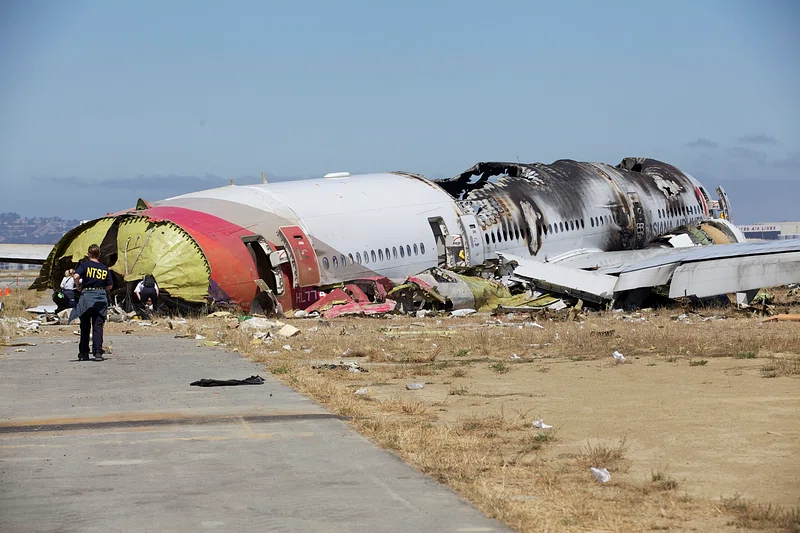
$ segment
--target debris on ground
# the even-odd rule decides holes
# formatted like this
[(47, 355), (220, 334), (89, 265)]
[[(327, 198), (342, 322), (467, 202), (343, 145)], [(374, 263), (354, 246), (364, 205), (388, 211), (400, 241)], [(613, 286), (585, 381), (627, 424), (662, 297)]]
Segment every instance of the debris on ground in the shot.
[(610, 474), (606, 468), (598, 469), (594, 467), (591, 467), (590, 470), (594, 476), (597, 481), (601, 483), (605, 483), (609, 482), (611, 478)]
[(625, 356), (623, 354), (618, 351), (614, 351), (612, 355), (616, 363), (620, 364), (625, 362), (626, 360)]
[(261, 376), (256, 375), (242, 380), (233, 379), (227, 380), (207, 379), (203, 379), (190, 383), (190, 386), (210, 387), (225, 386), (252, 385), (262, 385), (265, 381)]
[(543, 420), (544, 419), (540, 419), (532, 422), (532, 426), (535, 428), (542, 429), (550, 429), (554, 426), (546, 424)]
[(312, 365), (312, 369), (321, 370), (342, 370), (350, 372), (359, 373), (359, 372), (368, 373), (368, 370), (362, 367), (354, 362), (344, 363), (346, 362), (341, 362), (337, 364), (330, 363), (313, 366)]
[(368, 392), (368, 390), (365, 386), (364, 388), (360, 388), (354, 392), (354, 394), (359, 395), (366, 395)]
[(207, 317), (224, 318), (228, 318), (234, 316), (231, 312), (225, 311), (219, 311), (208, 314)]
[(405, 387), (409, 390), (419, 390), (424, 388), (424, 383), (420, 383), (416, 382), (418, 383), (408, 383)]

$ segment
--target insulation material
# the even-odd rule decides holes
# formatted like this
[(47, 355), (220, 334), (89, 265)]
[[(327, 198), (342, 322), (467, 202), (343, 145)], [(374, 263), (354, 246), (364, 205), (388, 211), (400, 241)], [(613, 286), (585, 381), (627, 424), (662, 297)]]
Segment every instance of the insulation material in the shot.
[(103, 218), (96, 221), (93, 225), (89, 226), (78, 234), (70, 243), (64, 252), (59, 255), (59, 259), (71, 256), (71, 260), (76, 263), (85, 257), (89, 246), (93, 244), (101, 245), (108, 231), (116, 220), (115, 218)]
[(167, 221), (153, 222), (145, 217), (132, 217), (121, 221), (118, 228), (117, 241), (117, 261), (110, 269), (124, 277), (125, 281), (135, 281), (142, 278), (145, 274), (151, 274), (155, 277), (160, 288), (176, 298), (180, 298), (189, 302), (204, 302), (208, 294), (210, 269), (204, 254), (192, 237), (175, 224)]
[(474, 299), (474, 308), (478, 310), (487, 310), (495, 308), (499, 304), (506, 305), (508, 301), (512, 300), (512, 296), (508, 288), (497, 282), (479, 277), (468, 276), (456, 274), (469, 288), (473, 295)]

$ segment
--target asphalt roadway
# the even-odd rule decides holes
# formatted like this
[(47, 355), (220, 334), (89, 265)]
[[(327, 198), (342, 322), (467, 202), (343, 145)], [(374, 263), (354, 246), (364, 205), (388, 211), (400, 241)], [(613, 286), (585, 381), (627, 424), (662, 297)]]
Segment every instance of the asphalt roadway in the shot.
[[(419, 473), (389, 453), (374, 446), (339, 419), (304, 396), (279, 383), (260, 366), (220, 349), (196, 347), (196, 341), (160, 337), (112, 336), (114, 353), (104, 362), (77, 362), (77, 337), (54, 338), (39, 336), (29, 339), (38, 346), (0, 349), (0, 417), (0, 532), (271, 532), (458, 532), (507, 531), (500, 523), (489, 519), (444, 486)], [(200, 388), (188, 384), (202, 378), (241, 379), (258, 374), (268, 380), (262, 385)]]

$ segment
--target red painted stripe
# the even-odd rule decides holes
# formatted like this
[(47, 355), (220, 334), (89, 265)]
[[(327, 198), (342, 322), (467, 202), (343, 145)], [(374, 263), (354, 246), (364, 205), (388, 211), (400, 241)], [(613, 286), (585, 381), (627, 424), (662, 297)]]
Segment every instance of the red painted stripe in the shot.
[(137, 212), (155, 221), (169, 221), (178, 225), (193, 237), (205, 254), (211, 268), (211, 278), (232, 302), (248, 306), (258, 291), (254, 281), (258, 276), (256, 267), (248, 250), (241, 240), (243, 236), (254, 235), (251, 231), (209, 214), (185, 208), (166, 206), (158, 206)]

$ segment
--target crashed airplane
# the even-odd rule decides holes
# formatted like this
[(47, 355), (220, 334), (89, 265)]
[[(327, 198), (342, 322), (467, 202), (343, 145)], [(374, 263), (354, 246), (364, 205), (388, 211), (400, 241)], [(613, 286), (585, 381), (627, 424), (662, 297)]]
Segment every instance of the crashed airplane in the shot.
[[(670, 295), (702, 295), (709, 291), (704, 281), (711, 278), (714, 294), (749, 291), (760, 287), (800, 281), (800, 248), (789, 241), (769, 247), (745, 242), (743, 234), (730, 222), (730, 207), (723, 189), (718, 188), (716, 201), (699, 181), (669, 164), (650, 159), (626, 158), (618, 165), (560, 160), (550, 164), (480, 163), (453, 178), (435, 181), (407, 172), (354, 175), (333, 172), (320, 179), (250, 185), (233, 185), (191, 193), (152, 203), (140, 200), (135, 208), (84, 223), (70, 231), (52, 248), (32, 289), (56, 288), (64, 271), (82, 259), (89, 244), (100, 243), (102, 259), (115, 273), (119, 295), (130, 294), (130, 285), (147, 274), (155, 276), (162, 291), (178, 304), (197, 306), (230, 304), (261, 311), (307, 309), (320, 298), (320, 290), (356, 280), (370, 280), (382, 291), (380, 279), (398, 283), (434, 267), (457, 270), (489, 264), (509, 265), (517, 279), (525, 279), (537, 286), (609, 305), (671, 282)], [(713, 244), (714, 253), (697, 254), (695, 246)]]

